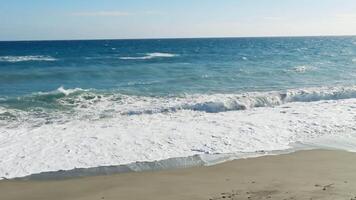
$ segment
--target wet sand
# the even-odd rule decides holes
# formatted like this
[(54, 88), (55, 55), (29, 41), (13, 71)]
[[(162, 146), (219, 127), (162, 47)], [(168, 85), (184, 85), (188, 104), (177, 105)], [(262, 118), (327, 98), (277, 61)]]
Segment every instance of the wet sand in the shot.
[(311, 151), (303, 151), (291, 154), (238, 160), (221, 164), (216, 166), (154, 172), (130, 173), (107, 176), (93, 177), (56, 181), (0, 181), (0, 200), (6, 200), (111, 200), (204, 200), (233, 199), (237, 200), (242, 199), (267, 199), (280, 200), (305, 199), (356, 200), (356, 153), (351, 153), (340, 151), (315, 150)]

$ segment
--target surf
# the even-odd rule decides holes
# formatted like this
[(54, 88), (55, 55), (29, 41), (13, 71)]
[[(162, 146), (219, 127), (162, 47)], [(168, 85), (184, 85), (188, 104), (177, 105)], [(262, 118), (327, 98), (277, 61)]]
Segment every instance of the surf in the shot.
[(143, 55), (145, 56), (128, 57), (120, 57), (121, 60), (147, 60), (157, 58), (170, 58), (179, 56), (178, 54), (164, 53), (156, 52), (154, 53), (147, 53)]
[(7, 62), (12, 63), (21, 62), (38, 61), (45, 61), (49, 62), (59, 60), (55, 58), (50, 56), (38, 55), (30, 55), (28, 56), (0, 56), (0, 62)]

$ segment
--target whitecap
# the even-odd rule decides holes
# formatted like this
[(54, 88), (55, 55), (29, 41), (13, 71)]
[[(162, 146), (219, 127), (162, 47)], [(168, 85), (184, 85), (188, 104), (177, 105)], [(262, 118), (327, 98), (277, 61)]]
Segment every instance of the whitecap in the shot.
[(49, 56), (37, 55), (32, 55), (30, 56), (1, 56), (0, 58), (0, 62), (19, 62), (36, 61), (56, 61), (57, 59), (53, 57)]
[(56, 90), (57, 92), (65, 94), (67, 96), (73, 93), (80, 91), (85, 91), (85, 90), (81, 88), (67, 89), (66, 89), (62, 86), (60, 87)]
[(120, 57), (121, 60), (144, 60), (156, 58), (170, 58), (178, 56), (178, 54), (164, 53), (157, 52), (153, 53), (146, 53), (145, 56), (137, 57)]
[(189, 95), (179, 98), (175, 97), (163, 98), (139, 97), (133, 99), (127, 98), (129, 101), (134, 100), (134, 103), (126, 103), (126, 105), (136, 105), (131, 107), (127, 107), (120, 109), (120, 113), (126, 115), (134, 115), (159, 113), (176, 112), (182, 110), (189, 110), (202, 112), (215, 113), (230, 111), (245, 110), (249, 110), (254, 108), (267, 107), (272, 107), (293, 102), (310, 102), (326, 100), (334, 100), (356, 98), (356, 86), (350, 86), (348, 87), (323, 87), (299, 89), (293, 89), (285, 91), (257, 92), (253, 92), (241, 94), (223, 94), (201, 95)]
[[(338, 100), (343, 99), (356, 98), (356, 86), (340, 87), (322, 87), (295, 89), (281, 91), (259, 92), (252, 92), (236, 94), (201, 94), (173, 96), (159, 97), (152, 97), (129, 95), (125, 95), (114, 91), (110, 92), (98, 92), (94, 90), (77, 88), (71, 89), (65, 89), (63, 86), (52, 92), (34, 94), (33, 101), (37, 100), (39, 95), (43, 95), (41, 100), (47, 96), (51, 96), (59, 94), (64, 94), (64, 96), (56, 96), (57, 99), (56, 103), (66, 106), (75, 106), (79, 115), (91, 113), (94, 118), (108, 110), (112, 110), (115, 115), (138, 115), (164, 113), (175, 113), (183, 110), (200, 112), (217, 113), (230, 111), (249, 110), (264, 107), (272, 107), (294, 102), (311, 102), (327, 100)], [(153, 84), (157, 82), (131, 82), (127, 85), (140, 85)]]
[[(253, 92), (238, 94), (199, 94), (178, 96), (158, 97), (151, 97), (128, 95), (124, 95), (116, 92), (104, 93), (96, 93), (95, 90), (85, 90), (80, 88), (68, 89), (61, 87), (54, 91), (47, 93), (41, 93), (36, 95), (41, 95), (64, 94), (65, 96), (60, 98), (57, 103), (72, 106), (74, 101), (79, 114), (90, 113), (95, 117), (100, 113), (112, 109), (114, 113), (120, 115), (138, 115), (162, 113), (172, 113), (184, 110), (212, 113), (243, 110), (250, 110), (255, 108), (279, 106), (280, 105), (293, 102), (310, 102), (326, 100), (338, 100), (343, 99), (356, 98), (356, 86), (339, 87), (322, 87), (298, 89), (294, 89), (282, 91), (258, 92)], [(131, 82), (127, 85), (139, 85), (152, 84), (156, 82)], [(86, 98), (89, 96), (94, 98)], [(99, 96), (101, 98), (95, 98)]]
[[(53, 95), (60, 94), (64, 94), (66, 96), (70, 95), (77, 92), (80, 92), (89, 91), (81, 88), (66, 89), (62, 86), (61, 86), (55, 90), (47, 92), (39, 92), (32, 94), (32, 97), (41, 96)], [(31, 98), (31, 96), (26, 96), (29, 98)]]

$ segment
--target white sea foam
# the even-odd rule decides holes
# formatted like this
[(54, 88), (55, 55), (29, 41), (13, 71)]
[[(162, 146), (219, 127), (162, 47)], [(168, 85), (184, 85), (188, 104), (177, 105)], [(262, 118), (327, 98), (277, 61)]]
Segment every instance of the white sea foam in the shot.
[[(52, 115), (67, 120), (48, 122), (39, 116), (12, 126), (10, 120), (6, 125), (0, 126), (0, 177), (12, 178), (41, 172), (124, 164), (140, 161), (152, 161), (198, 154), (243, 153), (262, 151), (285, 150), (293, 147), (294, 143), (300, 143), (313, 146), (338, 148), (355, 151), (356, 147), (352, 145), (356, 140), (356, 125), (354, 121), (356, 114), (356, 87), (328, 87), (291, 90), (283, 92), (250, 93), (244, 94), (191, 95), (180, 97), (139, 97), (123, 95), (102, 95), (94, 94), (89, 91), (81, 91), (77, 96), (63, 88), (57, 90), (68, 95), (58, 99), (58, 103), (76, 105), (75, 112)], [(20, 114), (8, 108), (2, 108), (1, 113), (8, 112), (14, 115)], [(23, 118), (33, 117), (32, 110), (29, 114), (22, 110)], [(246, 110), (230, 109), (237, 107), (238, 100)], [(140, 111), (142, 114), (126, 115), (134, 111)], [(341, 141), (350, 141), (345, 144)], [(336, 145), (332, 146), (334, 140)], [(228, 110), (232, 112), (222, 112)], [(41, 124), (36, 126), (32, 124)]]
[(80, 88), (70, 89), (64, 89), (64, 87), (62, 86), (60, 87), (55, 91), (62, 93), (66, 95), (69, 95), (76, 92), (81, 91), (85, 91), (85, 90)]
[(165, 53), (161, 53), (158, 52), (154, 53), (148, 53), (143, 56), (139, 57), (120, 57), (120, 59), (125, 60), (143, 60), (157, 58), (169, 58), (178, 56), (177, 54)]
[[(66, 89), (62, 86), (60, 86), (60, 87), (53, 91), (47, 92), (41, 92), (35, 93), (32, 95), (37, 96), (42, 96), (40, 95), (44, 96), (47, 95), (64, 94), (66, 96), (67, 96), (74, 93), (81, 92), (90, 91), (88, 90), (87, 90), (80, 88)], [(30, 98), (29, 95), (28, 98)]]
[(356, 58), (354, 58), (353, 57), (352, 62), (356, 63)]
[[(142, 96), (124, 95), (115, 92), (105, 93), (97, 93), (92, 90), (85, 90), (80, 88), (68, 89), (61, 87), (52, 92), (35, 94), (40, 95), (51, 96), (49, 95), (64, 94), (65, 96), (58, 96), (54, 97), (57, 103), (63, 106), (67, 106), (74, 107), (79, 113), (92, 113), (93, 116), (98, 116), (98, 112), (105, 112), (110, 109), (116, 115), (130, 115), (151, 114), (173, 112), (177, 112), (181, 110), (189, 110), (203, 112), (214, 113), (241, 110), (248, 110), (259, 107), (272, 107), (294, 102), (309, 102), (325, 100), (335, 100), (352, 98), (356, 98), (356, 86), (350, 86), (346, 87), (321, 87), (298, 89), (293, 89), (282, 91), (260, 92), (253, 92), (238, 94), (200, 94), (165, 97), (148, 97)], [(129, 83), (132, 84), (153, 84), (150, 82), (148, 83), (145, 82), (141, 83)], [(39, 99), (42, 101), (43, 97)]]
[(161, 98), (141, 97), (132, 97), (134, 96), (127, 97), (123, 96), (121, 99), (127, 101), (130, 106), (120, 107), (116, 111), (127, 114), (145, 114), (165, 112), (174, 112), (180, 110), (188, 110), (201, 111), (213, 113), (238, 110), (246, 110), (258, 107), (271, 107), (293, 102), (308, 102), (324, 100), (335, 100), (352, 98), (356, 98), (356, 86), (350, 86), (348, 87), (323, 87), (299, 89), (295, 89), (284, 91), (260, 92), (255, 92), (240, 94), (225, 94), (203, 95), (189, 95), (182, 97)]
[(34, 56), (1, 56), (0, 58), (0, 62), (18, 62), (35, 61), (56, 61), (57, 59), (50, 56), (36, 55), (32, 55)]
[(121, 116), (102, 120), (91, 120), (87, 119), (75, 120), (62, 124), (48, 124), (30, 130), (23, 125), (12, 129), (0, 129), (0, 157), (3, 158), (0, 163), (0, 177), (12, 178), (45, 171), (52, 171), (101, 166), (124, 164), (139, 161), (152, 161), (176, 157), (189, 156), (197, 154), (206, 154), (265, 151), (289, 149), (294, 142), (306, 142), (311, 141), (315, 144), (319, 144), (317, 138), (338, 136), (349, 140), (354, 139), (356, 127), (354, 122), (356, 103), (355, 99), (306, 103), (290, 103), (283, 106), (272, 108), (262, 108), (245, 111), (218, 113), (210, 113), (190, 111), (186, 110), (172, 113), (161, 113), (150, 115)]

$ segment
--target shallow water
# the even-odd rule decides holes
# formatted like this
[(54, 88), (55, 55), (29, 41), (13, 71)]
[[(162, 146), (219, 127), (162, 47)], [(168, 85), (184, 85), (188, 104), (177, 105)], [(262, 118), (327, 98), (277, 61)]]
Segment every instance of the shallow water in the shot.
[(125, 164), (140, 161), (150, 161), (201, 154), (240, 153), (291, 149), (295, 143), (312, 144), (316, 146), (331, 146), (333, 139), (338, 142), (336, 147), (350, 150), (355, 137), (356, 79), (356, 37), (297, 37), (293, 38), (247, 38), (203, 39), (126, 40), (73, 41), (11, 42), (0, 42), (0, 158), (0, 177), (16, 177), (44, 171)]

